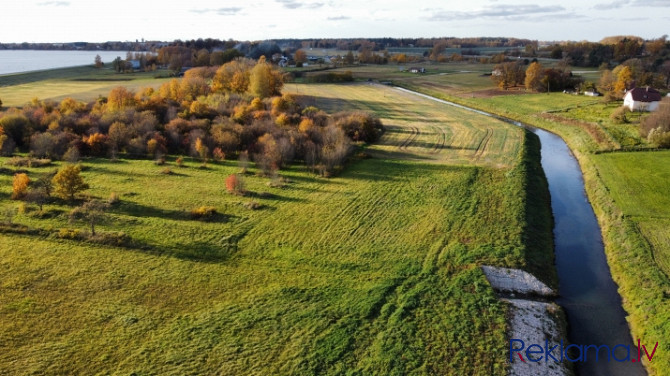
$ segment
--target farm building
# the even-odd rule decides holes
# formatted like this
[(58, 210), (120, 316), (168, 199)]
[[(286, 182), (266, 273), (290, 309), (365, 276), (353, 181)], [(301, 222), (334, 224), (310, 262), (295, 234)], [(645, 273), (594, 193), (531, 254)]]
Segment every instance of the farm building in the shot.
[(655, 111), (658, 107), (662, 95), (657, 90), (647, 87), (645, 88), (633, 88), (626, 93), (624, 97), (624, 106), (628, 108), (632, 111)]

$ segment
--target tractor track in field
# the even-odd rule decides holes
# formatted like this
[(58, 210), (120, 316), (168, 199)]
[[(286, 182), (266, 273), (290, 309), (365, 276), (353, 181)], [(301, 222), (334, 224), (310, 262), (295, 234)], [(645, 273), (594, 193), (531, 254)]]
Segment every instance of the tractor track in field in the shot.
[(479, 144), (475, 153), (474, 157), (478, 160), (483, 156), (486, 149), (492, 137), (493, 133), (493, 132), (492, 128), (488, 127), (487, 126), (486, 133), (486, 134), (482, 139)]
[(439, 132), (438, 137), (438, 141), (435, 145), (429, 152), (429, 154), (437, 154), (439, 153), (445, 148), (447, 136), (447, 133), (443, 127), (438, 126), (436, 127)]
[(399, 144), (398, 149), (402, 150), (406, 149), (418, 138), (421, 133), (418, 127), (414, 126), (407, 127), (411, 130), (411, 134), (404, 140)]

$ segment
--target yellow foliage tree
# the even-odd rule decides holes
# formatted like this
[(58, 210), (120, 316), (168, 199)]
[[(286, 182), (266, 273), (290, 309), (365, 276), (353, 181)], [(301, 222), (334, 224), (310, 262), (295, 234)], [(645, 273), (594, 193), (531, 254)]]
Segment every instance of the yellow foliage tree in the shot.
[(526, 70), (525, 82), (525, 86), (527, 90), (537, 90), (539, 91), (542, 86), (541, 82), (543, 73), (543, 69), (540, 63), (536, 62), (532, 62)]
[(280, 95), (280, 92), (283, 85), (283, 77), (281, 72), (271, 67), (266, 61), (265, 57), (262, 55), (258, 62), (250, 72), (249, 83), (249, 92), (253, 95), (260, 98), (265, 98), (276, 95)]
[(217, 70), (212, 81), (211, 89), (215, 92), (222, 92), (227, 91), (239, 93), (242, 93), (247, 91), (249, 84), (249, 77), (251, 66), (251, 62), (247, 60), (234, 60), (223, 65)]
[(14, 175), (13, 182), (13, 189), (12, 194), (10, 198), (16, 200), (21, 199), (26, 196), (28, 187), (30, 180), (27, 174), (23, 173), (19, 173)]
[(79, 165), (66, 165), (58, 171), (58, 173), (53, 177), (52, 182), (54, 186), (54, 194), (62, 198), (67, 199), (73, 202), (77, 193), (81, 191), (89, 188), (89, 185), (85, 183), (81, 175), (81, 169)]
[(628, 89), (632, 83), (633, 79), (631, 69), (627, 66), (625, 66), (619, 70), (617, 76), (617, 80), (614, 86), (614, 91), (617, 93), (622, 93)]
[(120, 86), (111, 90), (108, 96), (107, 103), (107, 108), (110, 110), (118, 110), (122, 109), (126, 107), (130, 107), (135, 105), (134, 93), (124, 87)]

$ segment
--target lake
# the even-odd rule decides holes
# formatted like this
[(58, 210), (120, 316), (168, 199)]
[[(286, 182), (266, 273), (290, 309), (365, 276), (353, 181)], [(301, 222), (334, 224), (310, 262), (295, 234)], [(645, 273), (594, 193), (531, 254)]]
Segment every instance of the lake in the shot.
[(76, 66), (87, 65), (93, 65), (95, 56), (99, 54), (105, 64), (109, 64), (118, 56), (125, 60), (127, 51), (63, 51), (41, 50), (0, 50), (0, 75), (12, 73)]

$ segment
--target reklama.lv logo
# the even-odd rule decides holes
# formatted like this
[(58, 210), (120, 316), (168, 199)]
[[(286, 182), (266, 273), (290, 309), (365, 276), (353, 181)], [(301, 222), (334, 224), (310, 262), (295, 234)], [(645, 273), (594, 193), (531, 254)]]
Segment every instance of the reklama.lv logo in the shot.
[[(592, 360), (589, 356), (589, 350), (593, 349), (590, 355), (595, 356), (596, 362), (606, 355), (608, 363), (612, 360), (619, 362), (640, 362), (642, 354), (651, 362), (659, 345), (657, 341), (650, 355), (646, 346), (637, 341), (637, 347), (632, 347), (628, 345), (618, 344), (611, 348), (607, 345), (582, 345), (572, 344), (565, 347), (563, 340), (551, 348), (548, 340), (545, 341), (544, 347), (539, 344), (531, 344), (526, 348), (524, 340), (518, 339), (510, 339), (509, 344), (509, 358), (510, 362), (514, 362), (516, 357), (514, 355), (518, 356), (519, 360), (525, 362), (540, 362), (544, 360), (546, 362), (552, 361), (559, 363), (565, 360), (572, 362), (586, 362)], [(617, 349), (621, 349), (617, 358)], [(625, 356), (620, 355), (625, 351)]]

